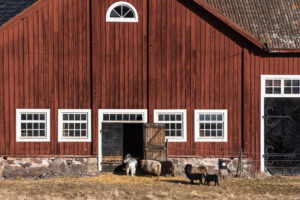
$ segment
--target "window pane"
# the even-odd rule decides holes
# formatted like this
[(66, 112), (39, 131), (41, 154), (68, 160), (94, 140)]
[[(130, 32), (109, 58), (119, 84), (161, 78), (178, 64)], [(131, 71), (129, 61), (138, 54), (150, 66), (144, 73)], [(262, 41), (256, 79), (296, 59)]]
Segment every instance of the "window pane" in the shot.
[(69, 129), (74, 129), (74, 124), (72, 123), (69, 124)]
[(78, 137), (80, 137), (80, 131), (78, 130), (75, 131), (75, 136)]
[(135, 115), (134, 114), (130, 114), (130, 120), (135, 120)]
[(210, 114), (206, 114), (205, 116), (205, 120), (208, 121), (210, 121)]
[(205, 129), (210, 129), (210, 124), (208, 123), (205, 124)]
[(176, 129), (181, 129), (181, 124), (179, 123), (176, 124)]
[(81, 123), (81, 129), (86, 129), (86, 123)]
[(72, 130), (73, 131), (69, 131), (69, 135), (70, 137), (74, 137), (74, 131)]
[(45, 129), (45, 123), (40, 123), (40, 129)]
[(291, 86), (291, 80), (285, 80), (284, 82), (284, 86)]
[(110, 12), (110, 17), (113, 18), (120, 18), (120, 17), (115, 10), (112, 10), (111, 14)]
[(69, 136), (68, 131), (63, 131), (63, 137), (68, 137)]
[(116, 115), (114, 114), (110, 114), (110, 120), (116, 120)]
[(173, 129), (171, 132), (171, 136), (175, 136), (175, 131)]
[(33, 118), (32, 114), (27, 114), (27, 120), (32, 120)]
[(127, 13), (130, 9), (130, 8), (126, 6), (122, 6), (122, 12), (123, 10), (122, 15), (123, 17), (126, 13), (127, 15)]
[(75, 124), (75, 129), (80, 129), (80, 124), (78, 123)]
[(143, 120), (142, 115), (143, 114), (137, 114), (137, 119), (135, 120), (142, 121)]
[(35, 130), (34, 129), (34, 134), (35, 138), (37, 136), (39, 136), (39, 131)]
[(266, 88), (266, 92), (265, 90), (266, 94), (272, 94), (273, 93), (273, 89), (271, 88)]
[(34, 123), (34, 129), (39, 129), (39, 124), (38, 123)]
[(40, 136), (43, 137), (45, 136), (45, 131), (43, 130), (40, 131)]
[(274, 88), (274, 94), (280, 94), (281, 92), (281, 88)]
[(279, 80), (274, 80), (274, 86), (281, 86), (281, 81)]
[(26, 129), (26, 123), (21, 123), (21, 129)]
[(177, 132), (177, 136), (182, 136), (181, 131), (179, 130), (177, 130), (176, 134)]
[(81, 119), (80, 114), (75, 114), (75, 120), (79, 121)]
[(211, 129), (216, 129), (216, 124), (214, 123), (212, 124), (211, 125)]
[(204, 129), (204, 123), (200, 123), (200, 129)]
[(26, 120), (26, 114), (21, 114), (21, 120)]
[(165, 121), (169, 121), (169, 115), (165, 115)]
[(118, 6), (114, 8), (115, 12), (121, 16), (122, 16), (121, 10), (121, 6)]
[(284, 93), (287, 94), (291, 94), (291, 88), (286, 87), (284, 90)]
[(200, 121), (204, 121), (204, 115), (202, 113), (199, 117)]
[(171, 121), (175, 121), (175, 115), (170, 115), (171, 119)]
[(211, 120), (214, 121), (216, 121), (216, 117), (217, 118), (215, 114), (212, 114), (211, 116)]
[(181, 115), (177, 114), (176, 117), (176, 121), (181, 121), (182, 119), (181, 120)]
[(223, 124), (222, 123), (218, 123), (217, 126), (218, 129), (222, 129), (223, 128)]
[(175, 129), (175, 123), (172, 123), (171, 125), (171, 129)]
[(27, 129), (32, 129), (33, 126), (32, 123), (27, 123)]
[(64, 121), (68, 120), (68, 114), (63, 114), (63, 120), (66, 120)]
[(132, 10), (131, 10), (123, 17), (126, 18), (134, 18), (134, 14)]
[(118, 121), (122, 121), (122, 114), (117, 114), (117, 119)]
[(81, 135), (82, 137), (86, 137), (87, 136), (86, 131), (81, 131)]
[(34, 120), (39, 120), (39, 115), (38, 114), (34, 114)]
[(200, 131), (200, 137), (204, 137), (204, 131)]
[(74, 120), (75, 116), (74, 118), (74, 114), (69, 114), (69, 120)]
[(165, 133), (166, 136), (170, 136), (170, 131), (168, 130), (166, 130)]
[(205, 136), (208, 137), (210, 136), (210, 131), (205, 131)]
[(45, 120), (46, 116), (46, 114), (40, 114), (40, 120)]
[(159, 116), (158, 114), (158, 119), (159, 121), (163, 121), (163, 115), (161, 113)]
[(272, 80), (266, 80), (265, 83), (266, 86), (273, 86)]
[[(87, 114), (81, 114), (81, 120), (87, 120)], [(107, 116), (108, 116), (108, 115), (107, 114)]]
[(220, 137), (222, 136), (222, 131), (217, 131), (217, 136)]
[(294, 86), (299, 86), (299, 80), (294, 80), (292, 81), (293, 85)]
[[(109, 120), (109, 115), (108, 114), (104, 114), (103, 117), (104, 120), (107, 121)], [(82, 120), (83, 120), (83, 119), (82, 118)]]
[(124, 121), (128, 121), (129, 119), (129, 115), (128, 114), (124, 114), (123, 119)]
[(27, 133), (29, 134), (26, 136), (32, 137), (33, 135), (31, 130), (30, 129)]
[(211, 131), (211, 136), (216, 137), (216, 131), (212, 130), (214, 131)]
[(165, 128), (168, 129), (170, 129), (170, 124), (166, 124)]
[(293, 94), (299, 94), (299, 87), (294, 87), (293, 90)]
[(217, 120), (220, 121), (224, 120), (223, 119), (223, 115), (222, 114), (218, 114), (217, 116)]

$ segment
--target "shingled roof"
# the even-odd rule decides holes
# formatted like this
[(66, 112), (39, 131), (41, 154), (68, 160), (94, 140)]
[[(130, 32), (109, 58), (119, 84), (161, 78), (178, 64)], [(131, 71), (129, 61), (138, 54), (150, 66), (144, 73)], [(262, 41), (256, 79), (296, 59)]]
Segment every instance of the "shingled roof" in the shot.
[(219, 12), (249, 32), (261, 42), (266, 44), (268, 49), (271, 50), (300, 49), (300, 0), (204, 0)]
[(9, 20), (24, 10), (38, 0), (0, 0), (0, 26), (1, 26)]

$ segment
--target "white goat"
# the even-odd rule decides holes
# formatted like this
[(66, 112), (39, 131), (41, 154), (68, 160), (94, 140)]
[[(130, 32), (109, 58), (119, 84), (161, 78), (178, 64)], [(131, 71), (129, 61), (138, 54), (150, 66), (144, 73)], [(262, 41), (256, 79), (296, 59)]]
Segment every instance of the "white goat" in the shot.
[(126, 164), (126, 174), (128, 177), (129, 173), (130, 172), (131, 172), (131, 176), (134, 176), (136, 173), (136, 169), (138, 165), (138, 163), (136, 159), (129, 154), (128, 153), (125, 157), (123, 162)]

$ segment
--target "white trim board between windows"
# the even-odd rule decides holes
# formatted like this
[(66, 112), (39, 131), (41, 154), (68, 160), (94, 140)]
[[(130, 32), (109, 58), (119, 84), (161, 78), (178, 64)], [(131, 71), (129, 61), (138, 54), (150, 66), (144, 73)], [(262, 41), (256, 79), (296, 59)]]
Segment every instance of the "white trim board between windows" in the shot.
[[(228, 138), (228, 127), (227, 123), (228, 115), (228, 111), (225, 109), (198, 109), (194, 110), (194, 142), (227, 142)], [(199, 136), (198, 136), (200, 128), (199, 123), (200, 123), (199, 118), (199, 116), (201, 113), (206, 114), (223, 114), (223, 138), (215, 137), (217, 138), (210, 137), (208, 138), (204, 136), (203, 138)], [(213, 122), (212, 120), (211, 122)]]
[[(58, 109), (58, 142), (91, 142), (92, 135), (91, 126), (91, 109)], [(77, 121), (80, 122), (86, 123), (87, 127), (86, 128), (86, 137), (63, 137), (63, 124), (64, 120), (63, 119), (63, 114), (85, 114), (87, 115), (86, 120), (82, 121)], [(74, 121), (76, 122), (75, 119)]]
[[(175, 136), (165, 136), (165, 139), (169, 141), (167, 142), (186, 142), (187, 140), (187, 120), (186, 109), (154, 109), (154, 123), (165, 123), (161, 121), (160, 122), (158, 118), (159, 114), (165, 114), (163, 115), (172, 114), (180, 114), (182, 117), (181, 121), (182, 125), (182, 135), (181, 137)], [(172, 121), (167, 121), (169, 122), (164, 122), (167, 123), (172, 123)]]
[[(50, 109), (16, 109), (16, 142), (50, 142)], [(22, 137), (21, 134), (21, 125), (22, 121), (21, 118), (21, 114), (45, 114), (45, 123), (46, 121), (45, 128), (45, 132), (46, 136), (44, 137)], [(32, 123), (34, 123), (34, 120), (32, 120)], [(28, 122), (31, 122), (29, 121), (25, 120)], [(32, 129), (33, 130), (34, 130), (33, 126)]]

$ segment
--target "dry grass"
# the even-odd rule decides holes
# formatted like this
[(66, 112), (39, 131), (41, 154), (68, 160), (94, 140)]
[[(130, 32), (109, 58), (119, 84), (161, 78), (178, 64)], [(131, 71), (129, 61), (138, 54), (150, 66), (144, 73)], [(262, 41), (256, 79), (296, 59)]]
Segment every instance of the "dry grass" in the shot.
[(159, 180), (155, 177), (130, 177), (106, 174), (98, 177), (86, 178), (56, 178), (41, 180), (0, 180), (0, 199), (91, 199), (155, 199), (215, 199), (238, 199), (247, 200), (262, 199), (266, 200), (271, 199), (300, 199), (300, 177), (272, 177), (256, 179), (234, 179), (220, 180), (220, 186), (215, 186), (193, 185), (189, 184), (189, 180), (185, 178), (160, 178)]

